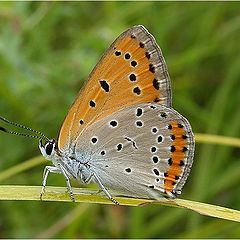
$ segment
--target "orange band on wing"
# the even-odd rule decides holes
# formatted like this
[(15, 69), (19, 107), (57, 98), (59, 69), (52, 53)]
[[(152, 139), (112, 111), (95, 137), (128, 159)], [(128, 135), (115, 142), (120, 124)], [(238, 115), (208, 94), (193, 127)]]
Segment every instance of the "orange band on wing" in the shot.
[(182, 167), (184, 164), (183, 159), (185, 158), (185, 154), (184, 149), (187, 145), (187, 141), (185, 137), (184, 138), (185, 131), (182, 125), (177, 122), (172, 122), (170, 126), (171, 126), (171, 133), (173, 141), (172, 143), (172, 147), (171, 151), (172, 151), (170, 162), (170, 166), (166, 174), (166, 176), (164, 186), (166, 192), (172, 192), (175, 184), (182, 171)]

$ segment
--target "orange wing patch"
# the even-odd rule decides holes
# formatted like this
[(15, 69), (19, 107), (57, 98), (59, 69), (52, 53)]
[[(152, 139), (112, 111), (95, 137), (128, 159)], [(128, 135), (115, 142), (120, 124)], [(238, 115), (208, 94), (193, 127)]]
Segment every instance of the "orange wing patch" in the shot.
[(184, 165), (184, 160), (186, 156), (185, 152), (188, 150), (186, 146), (188, 145), (187, 138), (185, 134), (186, 133), (182, 125), (177, 122), (173, 122), (168, 126), (170, 126), (173, 142), (172, 146), (171, 147), (171, 153), (172, 151), (171, 157), (169, 160), (169, 164), (170, 166), (168, 170), (165, 174), (165, 180), (164, 187), (166, 192), (171, 194), (174, 188), (174, 186), (180, 177), (183, 171), (182, 169)]
[(170, 81), (166, 65), (160, 50), (154, 39), (143, 26), (136, 26), (123, 33), (119, 37), (110, 47), (92, 72), (84, 88), (81, 90), (66, 117), (60, 130), (58, 141), (58, 148), (61, 150), (68, 147), (87, 126), (98, 120), (123, 108), (137, 103), (150, 102), (158, 102), (167, 106), (171, 106), (171, 92)]

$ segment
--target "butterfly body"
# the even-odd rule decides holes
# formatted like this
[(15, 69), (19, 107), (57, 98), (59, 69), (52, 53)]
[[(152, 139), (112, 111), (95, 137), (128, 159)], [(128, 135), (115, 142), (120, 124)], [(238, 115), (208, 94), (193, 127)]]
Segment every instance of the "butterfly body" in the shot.
[(44, 173), (42, 194), (46, 185), (47, 176), (49, 172), (62, 173), (65, 177), (72, 200), (74, 200), (72, 189), (70, 183), (70, 178), (74, 178), (84, 183), (95, 182), (113, 202), (117, 203), (112, 196), (111, 190), (115, 190), (118, 194), (139, 197), (158, 198), (164, 196), (173, 198), (181, 194), (181, 190), (190, 172), (194, 151), (194, 139), (190, 124), (182, 115), (172, 108), (170, 80), (165, 62), (160, 49), (151, 34), (142, 26), (135, 26), (120, 35), (110, 47), (94, 69), (85, 85), (80, 92), (68, 113), (60, 130), (57, 142), (51, 140), (43, 144), (41, 140), (39, 146), (42, 153), (48, 160), (52, 161), (54, 166), (47, 166)]

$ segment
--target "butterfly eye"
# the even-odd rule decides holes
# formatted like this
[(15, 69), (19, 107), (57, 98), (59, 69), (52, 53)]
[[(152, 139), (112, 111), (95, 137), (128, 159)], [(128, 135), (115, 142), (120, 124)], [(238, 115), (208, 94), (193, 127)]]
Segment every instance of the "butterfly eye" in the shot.
[(47, 142), (45, 146), (45, 151), (47, 155), (51, 155), (54, 147), (55, 145), (54, 141), (50, 142)]

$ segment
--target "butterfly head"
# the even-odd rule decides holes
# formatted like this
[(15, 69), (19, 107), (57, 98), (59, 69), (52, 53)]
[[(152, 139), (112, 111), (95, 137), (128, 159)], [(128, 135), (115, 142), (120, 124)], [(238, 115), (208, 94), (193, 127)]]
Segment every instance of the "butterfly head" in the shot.
[(57, 147), (56, 145), (56, 141), (53, 139), (46, 140), (44, 144), (42, 139), (40, 139), (39, 142), (39, 147), (42, 154), (46, 159), (52, 161), (54, 158), (55, 160)]

